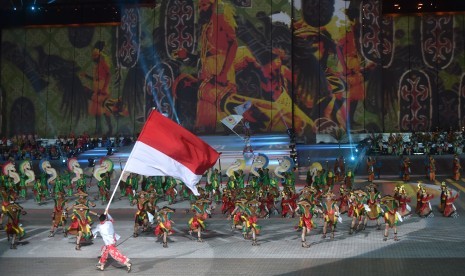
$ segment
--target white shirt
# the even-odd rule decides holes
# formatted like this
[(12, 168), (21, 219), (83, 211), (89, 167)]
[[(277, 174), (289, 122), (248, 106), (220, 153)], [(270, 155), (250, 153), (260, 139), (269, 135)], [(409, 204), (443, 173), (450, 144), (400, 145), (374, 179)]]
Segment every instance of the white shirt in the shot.
[(102, 222), (93, 229), (92, 230), (93, 235), (94, 233), (94, 238), (96, 238), (98, 233), (100, 233), (105, 244), (106, 245), (111, 245), (115, 244), (117, 240), (119, 240), (120, 236), (116, 234), (115, 234), (113, 226), (113, 221), (112, 217), (108, 214), (107, 215), (107, 220), (103, 222)]

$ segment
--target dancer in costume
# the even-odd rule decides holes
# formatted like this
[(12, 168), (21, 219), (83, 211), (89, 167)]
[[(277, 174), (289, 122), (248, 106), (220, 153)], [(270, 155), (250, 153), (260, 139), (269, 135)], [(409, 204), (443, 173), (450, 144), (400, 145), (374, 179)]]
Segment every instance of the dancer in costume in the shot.
[(406, 182), (410, 180), (411, 170), (411, 163), (409, 158), (407, 157), (405, 157), (402, 164), (402, 180)]
[(447, 188), (446, 189), (445, 205), (444, 209), (443, 214), (445, 217), (458, 217), (458, 213), (456, 212), (456, 208), (454, 205), (454, 201), (458, 198), (459, 194), (458, 191), (455, 196), (453, 196), (451, 190)]
[(21, 175), (20, 188), (20, 198), (25, 199), (27, 198), (27, 187), (31, 185), (35, 182), (35, 174), (31, 167), (31, 164), (29, 160), (25, 160), (21, 162), (19, 166), (19, 170)]
[(338, 209), (337, 201), (334, 199), (335, 195), (331, 192), (329, 192), (324, 195), (324, 199), (322, 203), (321, 203), (324, 216), (323, 236), (322, 237), (323, 239), (326, 238), (327, 231), (328, 227), (330, 228), (331, 232), (331, 239), (334, 239), (334, 235), (336, 227), (338, 220), (340, 220), (339, 207)]
[(92, 234), (88, 218), (90, 214), (97, 216), (99, 215), (92, 211), (90, 211), (88, 207), (82, 204), (78, 204), (73, 206), (73, 214), (71, 219), (71, 223), (67, 231), (70, 235), (76, 235), (76, 243), (75, 250), (81, 250), (81, 242), (83, 239), (88, 240), (92, 239)]
[(171, 208), (164, 206), (159, 212), (157, 218), (158, 223), (154, 231), (154, 233), (158, 238), (162, 238), (163, 245), (164, 249), (168, 247), (167, 240), (167, 236), (173, 234), (172, 225), (175, 222), (171, 220), (171, 218), (172, 214), (176, 211), (175, 210)]
[(113, 171), (114, 164), (112, 163), (114, 162), (107, 158), (102, 158), (100, 161), (100, 166), (94, 170), (93, 176), (95, 177), (98, 182), (99, 194), (100, 199), (102, 203), (102, 205), (106, 203), (107, 200), (109, 200), (109, 195), (111, 175)]
[(411, 208), (408, 203), (412, 201), (411, 200), (406, 191), (404, 185), (400, 185), (394, 189), (394, 198), (398, 201), (399, 205), (399, 207), (398, 211), (402, 218), (405, 218), (411, 214)]
[(344, 185), (341, 185), (339, 189), (340, 193), (340, 197), (336, 200), (340, 202), (339, 205), (339, 210), (341, 214), (344, 214), (348, 212), (349, 210), (349, 203), (350, 195), (351, 195), (349, 190), (345, 189)]
[(459, 156), (456, 154), (454, 154), (453, 163), (453, 178), (455, 181), (459, 181), (461, 176), (460, 170), (461, 172), (461, 166)]
[(309, 248), (310, 246), (311, 245), (306, 242), (306, 235), (310, 233), (311, 229), (315, 228), (316, 226), (312, 219), (314, 215), (318, 213), (322, 213), (322, 211), (306, 199), (302, 199), (304, 200), (301, 200), (297, 203), (298, 207), (298, 213), (300, 214), (300, 218), (298, 226), (299, 229), (301, 229), (301, 242), (302, 242), (301, 246), (305, 248)]
[(367, 186), (368, 190), (367, 200), (368, 210), (367, 210), (364, 222), (364, 230), (366, 227), (368, 222), (368, 218), (370, 220), (376, 220), (377, 226), (377, 230), (381, 230), (381, 227), (379, 219), (383, 216), (383, 211), (380, 206), (379, 201), (381, 197), (380, 192), (378, 192), (375, 185), (371, 184)]
[(244, 210), (246, 234), (247, 236), (244, 238), (248, 238), (249, 233), (252, 233), (252, 243), (253, 247), (258, 245), (256, 236), (260, 233), (261, 228), (262, 227), (258, 225), (258, 217), (260, 201), (259, 203), (258, 201), (254, 199), (252, 200), (247, 202)]
[(440, 202), (438, 208), (441, 213), (445, 212), (444, 211), (446, 200), (447, 196), (446, 195), (447, 190), (446, 183), (443, 181), (441, 184), (441, 189)]
[(376, 162), (376, 160), (374, 158), (370, 157), (368, 157), (366, 163), (367, 165), (368, 181), (372, 183), (374, 180), (375, 175), (374, 166)]
[(191, 211), (193, 211), (193, 217), (188, 221), (189, 233), (191, 236), (192, 232), (197, 233), (197, 241), (199, 242), (203, 242), (203, 240), (201, 234), (206, 228), (206, 225), (205, 220), (207, 219), (208, 215), (207, 211), (209, 208), (209, 203), (210, 201), (206, 199), (198, 199), (191, 207)]
[(4, 209), (4, 214), (8, 217), (7, 223), (4, 229), (5, 229), (8, 239), (10, 242), (10, 249), (17, 249), (16, 239), (20, 240), (24, 237), (26, 233), (24, 229), (23, 229), (21, 225), (20, 220), (21, 215), (26, 215), (27, 213), (20, 205), (13, 201), (11, 201)]
[[(353, 234), (354, 231), (357, 231), (364, 230), (364, 226), (363, 222), (366, 215), (366, 210), (365, 208), (367, 195), (364, 191), (360, 190), (358, 190), (351, 192), (351, 193), (349, 201), (350, 207), (349, 206), (348, 217), (352, 218), (351, 226), (350, 229), (349, 234)], [(355, 225), (358, 220), (357, 228)]]
[(56, 193), (55, 196), (54, 202), (55, 204), (54, 209), (52, 213), (52, 224), (50, 232), (49, 237), (53, 237), (55, 234), (55, 232), (58, 227), (62, 227), (63, 229), (64, 236), (67, 237), (66, 224), (68, 216), (68, 205), (64, 193)]
[(434, 198), (434, 195), (430, 194), (428, 194), (426, 190), (422, 184), (420, 192), (420, 205), (417, 213), (420, 217), (424, 218), (429, 217), (434, 217), (434, 215), (432, 211), (430, 200)]
[(131, 272), (132, 265), (129, 258), (122, 254), (117, 247), (116, 242), (120, 239), (119, 235), (115, 233), (113, 224), (114, 222), (112, 217), (106, 212), (98, 217), (100, 222), (92, 231), (95, 240), (99, 233), (102, 237), (104, 244), (101, 250), (101, 255), (98, 264), (96, 265), (97, 269), (103, 271), (105, 267), (105, 264), (109, 255), (116, 261), (126, 266), (127, 272)]
[(231, 214), (228, 219), (232, 219), (233, 222), (232, 227), (233, 230), (237, 229), (242, 230), (244, 238), (246, 238), (245, 220), (246, 218), (243, 214), (245, 211), (247, 199), (243, 198), (240, 198), (235, 201), (235, 208), (231, 213)]
[(429, 160), (429, 180), (434, 183), (436, 180), (436, 162), (432, 155), (431, 157), (430, 155)]
[(386, 208), (386, 212), (384, 213), (385, 225), (384, 237), (383, 240), (387, 242), (389, 229), (393, 229), (394, 233), (394, 241), (398, 241), (399, 240), (397, 236), (397, 226), (398, 222), (401, 218), (399, 213), (397, 212), (398, 206), (398, 201), (393, 197), (389, 195), (383, 197), (380, 201), (382, 205)]
[(135, 219), (133, 237), (135, 238), (139, 236), (139, 228), (142, 227), (142, 231), (145, 232), (148, 230), (149, 226), (149, 216), (148, 212), (154, 209), (150, 202), (150, 198), (148, 197), (148, 193), (144, 191), (140, 191), (137, 196), (133, 201), (133, 204), (137, 206), (137, 211), (135, 215)]

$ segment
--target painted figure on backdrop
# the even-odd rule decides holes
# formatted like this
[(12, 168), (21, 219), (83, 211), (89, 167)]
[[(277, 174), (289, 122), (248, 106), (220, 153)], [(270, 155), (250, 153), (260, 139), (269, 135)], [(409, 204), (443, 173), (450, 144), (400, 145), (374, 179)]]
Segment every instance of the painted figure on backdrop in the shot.
[(201, 82), (199, 86), (197, 108), (197, 119), (195, 125), (195, 129), (201, 132), (215, 132), (216, 125), (220, 118), (227, 117), (218, 109), (221, 101), (231, 93), (236, 93), (235, 72), (233, 64), (236, 54), (238, 46), (236, 35), (236, 30), (235, 11), (233, 6), (220, 0), (199, 0), (199, 25), (201, 32), (199, 40), (200, 47), (200, 56), (201, 68), (199, 74), (199, 78)]
[[(111, 80), (111, 69), (110, 59), (104, 50), (106, 45), (104, 41), (96, 41), (92, 50), (91, 57), (94, 64), (91, 75), (84, 72), (80, 76), (92, 82), (90, 91), (91, 95), (88, 106), (88, 114), (95, 117), (95, 134), (105, 134), (110, 137), (113, 133), (113, 127), (111, 119), (111, 115), (120, 116), (128, 116), (128, 110), (119, 98), (111, 98), (110, 84)], [(102, 117), (104, 118), (107, 128), (107, 132), (103, 132), (104, 128), (102, 124)]]

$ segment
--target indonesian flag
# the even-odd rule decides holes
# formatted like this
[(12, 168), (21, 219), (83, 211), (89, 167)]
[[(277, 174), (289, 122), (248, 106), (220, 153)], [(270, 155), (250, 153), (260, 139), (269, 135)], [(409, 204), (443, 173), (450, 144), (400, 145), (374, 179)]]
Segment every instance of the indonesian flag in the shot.
[(190, 188), (195, 195), (199, 195), (195, 185), (199, 182), (203, 174), (210, 168), (214, 166), (219, 157), (219, 153), (199, 138), (181, 126), (154, 110), (151, 113), (141, 132), (129, 157), (124, 170), (146, 176), (171, 176), (184, 182), (186, 186)]

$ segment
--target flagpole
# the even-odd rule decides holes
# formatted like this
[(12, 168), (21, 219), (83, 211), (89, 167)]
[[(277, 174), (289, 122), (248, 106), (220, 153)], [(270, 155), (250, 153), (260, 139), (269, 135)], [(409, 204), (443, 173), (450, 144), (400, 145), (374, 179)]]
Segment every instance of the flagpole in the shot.
[[(127, 162), (126, 163), (123, 169), (122, 170), (120, 175), (113, 192), (111, 196), (109, 201), (105, 210), (105, 214), (108, 213), (109, 207), (113, 199), (119, 185), (121, 181), (125, 171), (125, 169)], [(128, 158), (129, 161), (130, 159), (133, 154), (134, 150), (132, 150)], [(121, 166), (121, 159), (120, 161), (120, 168)], [(134, 148), (136, 145), (135, 143)]]

